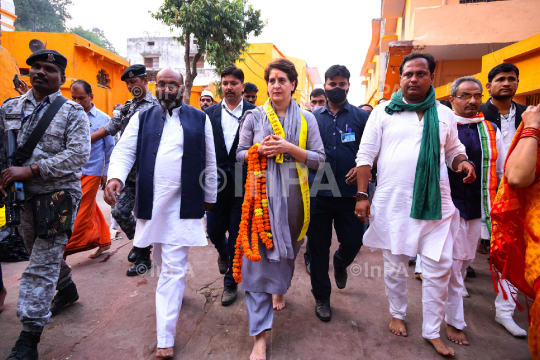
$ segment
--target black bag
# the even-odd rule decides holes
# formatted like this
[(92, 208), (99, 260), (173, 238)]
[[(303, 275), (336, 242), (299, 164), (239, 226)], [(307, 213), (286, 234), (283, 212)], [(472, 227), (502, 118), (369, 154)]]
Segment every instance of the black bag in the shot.
[(5, 226), (0, 229), (0, 262), (14, 262), (27, 261), (29, 260), (29, 256), (24, 244), (23, 240), (18, 231), (17, 227), (13, 226)]

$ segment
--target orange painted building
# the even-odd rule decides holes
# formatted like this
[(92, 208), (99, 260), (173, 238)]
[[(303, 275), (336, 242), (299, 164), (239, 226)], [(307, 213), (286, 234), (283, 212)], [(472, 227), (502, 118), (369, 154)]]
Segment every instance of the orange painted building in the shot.
[(305, 103), (309, 101), (309, 96), (315, 84), (321, 84), (320, 76), (317, 68), (312, 67), (308, 67), (306, 61), (284, 55), (273, 43), (252, 43), (249, 47), (247, 52), (241, 55), (242, 61), (237, 61), (236, 66), (244, 71), (245, 78), (245, 82), (250, 82), (255, 84), (259, 90), (256, 105), (259, 106), (264, 104), (268, 98), (267, 93), (267, 87), (264, 78), (264, 70), (271, 61), (280, 58), (286, 58), (293, 62), (298, 73), (298, 85), (293, 97), (302, 108), (305, 108)]
[[(382, 0), (382, 17), (372, 21), (372, 38), (360, 75), (365, 77), (363, 84), (366, 88), (365, 102), (374, 106), (381, 97), (390, 98), (393, 93), (399, 89), (399, 67), (403, 58), (412, 52), (431, 53), (438, 64), (435, 73), (434, 88), (443, 87), (462, 76), (484, 73), (487, 82), (487, 73), (494, 66), (504, 61), (514, 62), (510, 59), (497, 58), (499, 62), (492, 61), (499, 50), (504, 49), (540, 33), (540, 0), (515, 0), (490, 2), (463, 0)], [(438, 89), (438, 99), (444, 99), (449, 95)], [(519, 75), (522, 82), (526, 76), (535, 77), (535, 72)], [(535, 54), (533, 62), (540, 68), (540, 59)], [(526, 53), (516, 54), (515, 48), (511, 52), (516, 56), (532, 56)], [(517, 47), (529, 48), (531, 44)], [(509, 26), (500, 26), (503, 24), (512, 24)], [(486, 60), (491, 56), (491, 61)]]
[[(87, 81), (92, 87), (94, 95), (94, 102), (97, 107), (111, 116), (115, 104), (124, 103), (133, 96), (128, 92), (124, 82), (120, 80), (122, 73), (129, 65), (128, 61), (98, 46), (79, 36), (71, 33), (20, 32), (2, 32), (0, 39), (2, 46), (15, 60), (18, 66), (21, 78), (30, 85), (28, 74), (29, 70), (26, 60), (31, 54), (29, 44), (32, 39), (40, 40), (49, 49), (56, 50), (65, 56), (68, 61), (66, 72), (66, 82), (61, 88), (64, 96), (71, 98), (69, 88), (72, 82), (78, 79)], [(0, 96), (18, 96), (18, 92), (13, 90), (12, 74), (8, 82), (9, 89), (5, 89), (4, 78), (0, 84)]]

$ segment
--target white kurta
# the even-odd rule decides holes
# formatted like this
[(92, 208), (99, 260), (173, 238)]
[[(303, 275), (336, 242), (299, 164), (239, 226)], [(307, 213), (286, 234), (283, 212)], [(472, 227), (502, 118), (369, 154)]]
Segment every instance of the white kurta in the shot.
[[(173, 116), (167, 114), (156, 158), (153, 189), (154, 193), (152, 215), (152, 220), (137, 219), (134, 242), (134, 246), (142, 248), (154, 243), (160, 243), (184, 246), (207, 246), (207, 240), (201, 219), (180, 219), (181, 194), (182, 192), (181, 177), (184, 137), (179, 115), (179, 108), (173, 110)], [(139, 118), (137, 112), (130, 121), (114, 150), (111, 157), (109, 171), (109, 179), (118, 178), (123, 184), (136, 159), (136, 149), (139, 127)], [(217, 177), (216, 162), (212, 127), (208, 116), (206, 116), (205, 132), (206, 152), (205, 202), (215, 203), (217, 198)]]
[(364, 235), (363, 244), (373, 249), (389, 249), (393, 254), (415, 256), (419, 253), (438, 262), (449, 231), (455, 231), (459, 216), (451, 198), (447, 166), (451, 166), (455, 157), (461, 154), (466, 155), (465, 148), (459, 140), (456, 121), (451, 110), (437, 102), (441, 146), (440, 171), (440, 180), (442, 207), (442, 220), (419, 220), (410, 218), (416, 169), (425, 121), (419, 121), (417, 113), (408, 111), (389, 115), (384, 110), (388, 103), (377, 106), (371, 114), (363, 134), (356, 161), (358, 166), (368, 165), (372, 166), (377, 158), (377, 188), (371, 207), (370, 227)]

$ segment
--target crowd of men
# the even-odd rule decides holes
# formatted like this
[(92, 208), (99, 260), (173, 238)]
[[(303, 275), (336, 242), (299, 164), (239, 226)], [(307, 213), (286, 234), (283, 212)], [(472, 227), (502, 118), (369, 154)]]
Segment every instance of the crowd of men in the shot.
[[(149, 90), (145, 66), (132, 64), (121, 76), (133, 98), (115, 108), (112, 118), (94, 106), (92, 86), (82, 79), (71, 83), (71, 101), (63, 97), (60, 88), (65, 82), (66, 57), (53, 50), (39, 50), (28, 58), (32, 88), (18, 98), (7, 99), (0, 109), (0, 131), (17, 130), (17, 145), (22, 148), (44, 118), (53, 117), (22, 164), (1, 171), (2, 189), (17, 181), (23, 182), (27, 204), (21, 212), (20, 231), (31, 259), (21, 278), (17, 314), (24, 326), (8, 360), (38, 359), (37, 348), (44, 326), (64, 308), (80, 299), (65, 256), (94, 248), (91, 259), (109, 249), (119, 227), (133, 243), (128, 259), (127, 277), (145, 274), (152, 266), (152, 258), (162, 268), (156, 292), (157, 336), (157, 358), (172, 358), (177, 323), (185, 288), (189, 246), (207, 246), (207, 237), (216, 248), (218, 269), (223, 276), (222, 306), (229, 306), (237, 300), (238, 285), (233, 276), (233, 262), (242, 215), (247, 169), (236, 157), (243, 116), (256, 108), (258, 87), (245, 81), (243, 70), (231, 65), (221, 72), (222, 101), (217, 102), (213, 93), (205, 89), (201, 94), (198, 109), (183, 103), (183, 75), (169, 68), (157, 73), (155, 96)], [(409, 335), (405, 323), (407, 304), (407, 273), (399, 270), (414, 259), (423, 283), (423, 335), (441, 355), (454, 355), (454, 350), (443, 343), (439, 331), (444, 318), (447, 338), (458, 345), (468, 345), (462, 297), (468, 296), (464, 282), (477, 252), (488, 253), (491, 235), (490, 208), (504, 172), (504, 160), (527, 108), (513, 101), (519, 82), (519, 69), (511, 64), (500, 64), (491, 70), (487, 85), (472, 77), (459, 78), (451, 85), (450, 109), (435, 100), (433, 85), (436, 63), (430, 54), (407, 55), (400, 67), (401, 90), (376, 105), (352, 106), (347, 99), (351, 75), (345, 66), (335, 65), (326, 70), (324, 88), (312, 90), (307, 107), (316, 119), (326, 158), (323, 168), (309, 170), (311, 216), (304, 258), (315, 301), (315, 315), (323, 322), (331, 321), (330, 249), (334, 229), (339, 246), (333, 256), (333, 272), (337, 289), (346, 288), (348, 269), (363, 246), (382, 250), (385, 272), (385, 283), (391, 317), (390, 331), (399, 336)], [(509, 282), (500, 280), (495, 320), (515, 336), (528, 335), (512, 319), (515, 306)], [(112, 206), (111, 231), (95, 200), (100, 186), (104, 191), (104, 200)], [(282, 310), (286, 304), (282, 294), (274, 294), (273, 310)], [(53, 204), (47, 213), (39, 212), (40, 201)], [(0, 312), (7, 291), (0, 282)], [(266, 358), (255, 347), (251, 360)], [(484, 84), (491, 97), (483, 99)]]

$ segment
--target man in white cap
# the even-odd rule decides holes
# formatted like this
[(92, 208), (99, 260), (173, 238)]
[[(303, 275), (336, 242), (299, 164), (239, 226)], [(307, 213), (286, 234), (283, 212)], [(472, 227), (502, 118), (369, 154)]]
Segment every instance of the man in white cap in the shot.
[(207, 108), (214, 104), (213, 95), (211, 91), (207, 90), (203, 90), (199, 101), (200, 109), (204, 111)]

